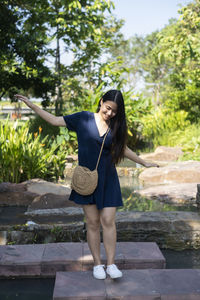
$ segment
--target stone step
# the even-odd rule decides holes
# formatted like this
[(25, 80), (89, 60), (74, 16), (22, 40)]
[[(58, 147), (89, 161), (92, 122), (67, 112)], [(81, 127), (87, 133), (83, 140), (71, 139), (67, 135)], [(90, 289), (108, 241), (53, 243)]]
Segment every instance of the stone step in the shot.
[(97, 299), (101, 300), (105, 299), (136, 300), (200, 300), (200, 270), (196, 269), (147, 269), (145, 270), (122, 270), (123, 274), (122, 278), (113, 280), (109, 278), (102, 280), (98, 280), (92, 277), (92, 271), (80, 272), (57, 272), (56, 277), (53, 296), (53, 300), (84, 300), (88, 299), (93, 300)]
[[(93, 259), (87, 243), (75, 243), (59, 243), (39, 244), (17, 245), (12, 245), (0, 246), (0, 277), (20, 276), (25, 277), (35, 276), (42, 277), (55, 277), (57, 271), (85, 271), (92, 270), (93, 264)], [(164, 269), (166, 264), (165, 259), (156, 243), (150, 242), (117, 242), (116, 249), (115, 263), (122, 269)], [(106, 256), (103, 244), (101, 242), (101, 255), (102, 263), (106, 264)]]

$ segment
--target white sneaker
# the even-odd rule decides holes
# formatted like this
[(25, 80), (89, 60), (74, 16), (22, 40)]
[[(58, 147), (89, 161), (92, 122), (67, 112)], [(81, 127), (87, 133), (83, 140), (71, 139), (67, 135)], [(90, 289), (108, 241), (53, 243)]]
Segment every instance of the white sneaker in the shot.
[(122, 273), (117, 267), (115, 264), (111, 264), (113, 265), (108, 265), (106, 271), (108, 275), (110, 275), (111, 278), (114, 279), (122, 277)]
[(98, 266), (94, 266), (93, 269), (93, 276), (97, 279), (105, 279), (106, 277), (106, 273), (104, 269), (105, 265), (96, 265)]

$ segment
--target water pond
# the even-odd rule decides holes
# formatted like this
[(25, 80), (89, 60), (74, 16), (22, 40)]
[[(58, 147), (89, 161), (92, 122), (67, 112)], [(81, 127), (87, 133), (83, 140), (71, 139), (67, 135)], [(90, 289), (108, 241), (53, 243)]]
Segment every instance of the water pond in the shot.
[[(144, 187), (138, 179), (138, 176), (119, 176), (120, 183), (123, 200), (124, 206), (119, 208), (118, 207), (118, 211), (133, 211), (150, 212), (155, 211), (159, 212), (166, 211), (188, 211), (197, 212), (197, 208), (196, 205), (181, 205), (169, 204), (159, 201), (155, 199), (149, 199), (136, 195), (135, 191), (142, 189)], [(16, 206), (8, 207), (0, 207), (0, 225), (13, 224), (24, 224), (28, 221), (32, 221), (39, 224), (43, 223), (63, 223), (73, 221), (78, 221), (82, 220), (82, 217), (68, 217), (66, 221), (66, 216), (52, 216), (32, 217), (24, 215), (24, 213), (28, 208), (25, 206), (18, 207)], [(129, 160), (124, 160), (120, 165), (120, 167), (131, 167), (135, 169), (137, 165)], [(70, 181), (66, 181), (63, 183), (69, 185)], [(139, 168), (138, 164), (137, 168)]]

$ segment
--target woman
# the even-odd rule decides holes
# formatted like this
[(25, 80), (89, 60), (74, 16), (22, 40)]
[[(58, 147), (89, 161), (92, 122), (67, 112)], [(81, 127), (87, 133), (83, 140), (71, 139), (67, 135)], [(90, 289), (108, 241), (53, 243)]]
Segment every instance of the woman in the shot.
[[(76, 132), (77, 134), (79, 148), (78, 153), (79, 164), (87, 167), (92, 170), (95, 168), (104, 136), (110, 126), (110, 131), (106, 137), (101, 157), (98, 168), (98, 185), (94, 193), (88, 196), (83, 196), (72, 190), (71, 194), (69, 199), (81, 205), (85, 215), (87, 227), (87, 241), (94, 260), (93, 276), (98, 279), (105, 279), (107, 274), (112, 278), (117, 278), (122, 277), (122, 273), (114, 263), (116, 244), (116, 227), (115, 222), (116, 208), (123, 205), (119, 182), (115, 166), (125, 157), (146, 167), (159, 167), (155, 164), (146, 162), (140, 158), (126, 146), (127, 134), (127, 128), (123, 96), (119, 90), (110, 90), (100, 99), (98, 108), (96, 113), (85, 111), (80, 112), (62, 117), (63, 116), (55, 116), (43, 110), (31, 102), (25, 97), (21, 95), (16, 95), (17, 98), (25, 103), (37, 113), (38, 115), (51, 124), (57, 126), (67, 126), (68, 129)], [(102, 226), (103, 232), (103, 241), (107, 258), (107, 267), (105, 272), (104, 265), (101, 264), (100, 251), (100, 226)]]

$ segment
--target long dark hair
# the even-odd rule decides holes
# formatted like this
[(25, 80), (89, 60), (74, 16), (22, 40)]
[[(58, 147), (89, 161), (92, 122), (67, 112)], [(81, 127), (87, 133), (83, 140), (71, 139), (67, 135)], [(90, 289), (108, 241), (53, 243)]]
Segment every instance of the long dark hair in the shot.
[(127, 138), (127, 128), (125, 111), (123, 95), (122, 95), (121, 91), (117, 90), (110, 90), (104, 94), (100, 100), (98, 105), (97, 112), (99, 112), (101, 99), (104, 101), (102, 102), (110, 101), (114, 101), (117, 105), (117, 111), (116, 115), (112, 118), (110, 120), (110, 126), (112, 134), (112, 144), (111, 148), (112, 160), (114, 164), (118, 164), (124, 157), (124, 151), (126, 146)]

